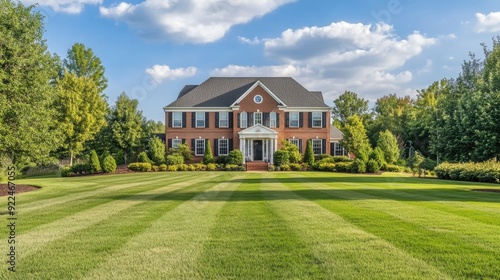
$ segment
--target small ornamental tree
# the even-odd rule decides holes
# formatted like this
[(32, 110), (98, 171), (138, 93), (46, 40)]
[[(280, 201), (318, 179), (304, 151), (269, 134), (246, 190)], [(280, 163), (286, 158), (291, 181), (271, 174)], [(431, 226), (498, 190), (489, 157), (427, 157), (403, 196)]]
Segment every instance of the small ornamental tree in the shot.
[(148, 146), (149, 156), (150, 158), (155, 164), (159, 165), (164, 162), (165, 158), (165, 145), (163, 141), (159, 138), (155, 136), (149, 140)]
[(93, 173), (97, 173), (101, 171), (101, 167), (99, 159), (97, 154), (95, 150), (92, 150), (90, 154), (89, 162), (90, 168), (90, 172)]
[(311, 166), (313, 165), (315, 160), (314, 156), (314, 152), (312, 146), (311, 140), (307, 140), (306, 149), (304, 156), (303, 162), (309, 164), (307, 165)]
[(109, 155), (108, 154), (105, 158), (104, 156), (102, 168), (105, 173), (113, 173), (115, 172), (117, 167), (116, 162), (113, 156)]
[(193, 155), (193, 153), (190, 148), (187, 144), (179, 144), (177, 148), (171, 148), (168, 150), (168, 154), (171, 155), (179, 154), (180, 155), (184, 158), (185, 161), (188, 161), (192, 159)]
[(281, 150), (283, 150), (287, 152), (289, 156), (289, 159), (290, 163), (299, 163), (301, 160), (301, 154), (297, 145), (292, 144), (287, 140), (282, 140), (281, 145)]
[(400, 156), (400, 152), (396, 137), (388, 130), (379, 133), (378, 141), (377, 142), (377, 146), (381, 149), (384, 154), (385, 161), (389, 164), (395, 164)]
[(278, 150), (274, 152), (273, 159), (273, 164), (276, 166), (288, 165), (290, 163), (289, 154), (287, 151), (283, 150)]
[(383, 163), (385, 163), (385, 157), (384, 153), (381, 148), (377, 147), (371, 152), (371, 153), (369, 157), (370, 160), (375, 160), (378, 164), (378, 166), (382, 166)]
[(233, 149), (235, 150), (230, 151), (227, 157), (227, 164), (236, 165), (242, 165), (243, 163), (243, 156), (242, 152), (238, 149)]
[(138, 154), (137, 160), (138, 162), (149, 163), (151, 163), (151, 161), (148, 156), (146, 152), (142, 152)]
[(205, 164), (214, 163), (215, 161), (213, 156), (211, 147), (210, 142), (211, 141), (207, 141), (203, 158), (202, 162)]

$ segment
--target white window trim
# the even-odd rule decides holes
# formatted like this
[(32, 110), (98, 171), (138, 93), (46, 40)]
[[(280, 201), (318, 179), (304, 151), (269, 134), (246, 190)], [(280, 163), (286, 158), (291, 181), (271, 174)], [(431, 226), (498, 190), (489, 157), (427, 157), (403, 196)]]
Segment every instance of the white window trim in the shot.
[[(288, 140), (292, 145), (296, 145), (299, 149), (300, 147), (299, 148), (300, 143), (300, 140), (298, 139), (288, 139)], [(294, 143), (295, 142), (297, 143)]]
[(319, 141), (320, 152), (319, 154), (315, 153), (313, 154), (315, 155), (319, 155), (323, 154), (323, 150), (322, 139), (312, 139), (311, 143), (313, 148), (313, 152), (314, 151), (314, 147), (315, 147), (314, 143)]
[(240, 127), (243, 128), (247, 128), (248, 126), (248, 117), (247, 112), (241, 112), (240, 115)]
[(182, 144), (182, 139), (172, 139), (172, 148), (178, 148), (178, 145)]
[[(298, 128), (300, 125), (300, 113), (298, 112), (290, 112), (289, 115), (289, 127)], [(296, 115), (297, 117), (296, 122), (297, 120), (297, 125), (292, 125), (292, 115)]]
[[(205, 128), (205, 112), (196, 112), (196, 116), (195, 120), (196, 122), (195, 127), (198, 128)], [(198, 121), (200, 121), (203, 120), (203, 124), (202, 126), (198, 125)], [(203, 117), (199, 119), (198, 116), (202, 116)]]
[[(229, 126), (229, 112), (219, 112), (219, 127), (222, 128), (228, 128)], [(222, 121), (224, 120), (220, 117), (223, 115), (225, 115), (225, 119), (226, 123), (225, 125), (221, 125), (221, 121)]]
[(269, 117), (269, 127), (272, 128), (276, 128), (277, 126), (277, 116), (276, 112), (270, 112)]
[[(195, 139), (195, 156), (204, 156), (205, 148), (205, 139)], [(203, 148), (203, 153), (199, 154), (198, 152), (197, 154), (198, 150), (198, 143), (201, 142), (202, 142)]]
[[(229, 139), (219, 139), (218, 142), (218, 155), (227, 156), (229, 153)], [(222, 153), (221, 150), (221, 143), (224, 142), (226, 143), (226, 149), (227, 153)]]
[(256, 120), (257, 120), (256, 116), (259, 115), (260, 115), (260, 123), (262, 126), (263, 122), (263, 116), (262, 112), (254, 112), (253, 115), (253, 125), (256, 125), (257, 124)]
[[(183, 121), (182, 114), (183, 116), (182, 112), (172, 112), (172, 127), (177, 128), (182, 128), (183, 126)], [(179, 119), (176, 119), (176, 114), (179, 118), (180, 116), (180, 121), (180, 125), (177, 125), (175, 124), (176, 120), (179, 120)]]
[[(322, 112), (312, 112), (311, 118), (312, 117), (311, 123), (313, 128), (321, 128), (323, 126), (322, 119), (323, 119), (322, 116)], [(319, 126), (315, 125), (314, 124), (315, 119), (314, 115), (317, 114), (319, 114), (319, 118), (320, 124)]]

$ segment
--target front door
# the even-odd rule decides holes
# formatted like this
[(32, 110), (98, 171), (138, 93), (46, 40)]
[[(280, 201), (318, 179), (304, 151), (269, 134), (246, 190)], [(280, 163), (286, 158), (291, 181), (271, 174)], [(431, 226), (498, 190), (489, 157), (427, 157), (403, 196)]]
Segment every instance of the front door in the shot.
[(263, 141), (261, 140), (254, 140), (253, 142), (254, 148), (254, 152), (253, 150), (254, 155), (254, 159), (255, 161), (259, 161), (263, 160)]

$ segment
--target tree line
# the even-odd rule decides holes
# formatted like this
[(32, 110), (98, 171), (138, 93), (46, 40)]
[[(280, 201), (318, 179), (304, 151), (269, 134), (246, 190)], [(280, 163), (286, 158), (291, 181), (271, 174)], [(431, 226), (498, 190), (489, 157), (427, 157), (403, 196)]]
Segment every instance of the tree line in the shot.
[(145, 150), (154, 133), (164, 132), (164, 124), (146, 119), (138, 109), (138, 101), (131, 99), (124, 93), (120, 95), (113, 106), (109, 106), (104, 92), (108, 85), (104, 67), (99, 57), (94, 54), (93, 50), (80, 43), (75, 43), (67, 52), (67, 56), (63, 58), (49, 52), (43, 36), (44, 32), (43, 16), (34, 10), (34, 6), (25, 6), (20, 3), (9, 0), (0, 0), (0, 167), (13, 163), (19, 168), (29, 164), (48, 164), (56, 159), (69, 158), (71, 165), (74, 158), (95, 150), (100, 154), (109, 153), (117, 156), (119, 163)]
[(461, 71), (456, 78), (443, 79), (435, 82), (425, 89), (419, 90), (415, 99), (409, 96), (399, 97), (395, 94), (390, 94), (377, 99), (373, 108), (369, 110), (368, 101), (360, 97), (354, 92), (346, 91), (335, 100), (333, 109), (334, 123), (345, 135), (344, 145), (358, 156), (364, 157), (372, 147), (376, 147), (382, 133), (391, 133), (397, 140), (401, 157), (415, 160), (415, 155), (428, 158), (441, 162), (481, 162), (500, 158), (500, 36), (493, 38), (493, 46), (490, 50), (483, 42), (484, 58), (480, 59), (471, 53), (470, 59), (463, 62)]

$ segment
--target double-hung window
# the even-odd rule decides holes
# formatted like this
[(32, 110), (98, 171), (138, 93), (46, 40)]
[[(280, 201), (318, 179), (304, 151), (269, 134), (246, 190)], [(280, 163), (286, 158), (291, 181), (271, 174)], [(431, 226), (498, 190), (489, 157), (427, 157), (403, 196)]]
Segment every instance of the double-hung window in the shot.
[(289, 127), (299, 127), (299, 112), (290, 112), (289, 115)]
[(176, 147), (177, 149), (179, 145), (182, 144), (182, 139), (172, 139), (172, 148), (176, 149)]
[(313, 150), (315, 155), (319, 155), (322, 154), (322, 139), (312, 139), (312, 144)]
[(225, 128), (229, 127), (229, 113), (227, 112), (219, 112), (219, 127)]
[(334, 143), (334, 149), (335, 147), (334, 154), (336, 156), (346, 156), (347, 154), (346, 150), (343, 147), (340, 143)]
[(318, 128), (316, 127), (322, 127), (322, 112), (312, 112), (312, 127)]
[(178, 128), (182, 127), (183, 125), (182, 112), (173, 112), (172, 115), (172, 126)]
[(299, 145), (300, 141), (299, 143), (299, 139), (289, 139), (289, 142), (293, 145), (295, 145), (300, 148)]
[(262, 112), (256, 112), (252, 113), (254, 114), (254, 125), (261, 124), (262, 126), (263, 121), (262, 116)]
[(269, 125), (271, 128), (275, 128), (277, 125), (277, 121), (276, 112), (271, 112), (269, 116), (270, 116), (270, 121)]
[(246, 128), (247, 126), (247, 113), (245, 112), (241, 112), (240, 115), (240, 127), (242, 128)]
[(218, 155), (228, 155), (229, 153), (229, 139), (219, 139), (218, 142)]
[(195, 139), (195, 156), (203, 156), (205, 152), (205, 139)]
[(196, 126), (197, 128), (204, 127), (205, 127), (205, 113), (203, 112), (196, 112)]

